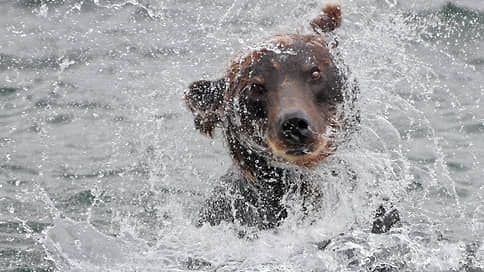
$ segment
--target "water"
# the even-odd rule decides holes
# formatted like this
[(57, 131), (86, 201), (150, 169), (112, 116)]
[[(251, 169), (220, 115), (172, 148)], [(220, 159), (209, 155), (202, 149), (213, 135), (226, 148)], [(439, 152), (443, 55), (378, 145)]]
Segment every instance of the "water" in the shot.
[[(318, 1), (193, 1), (18, 0), (0, 2), (0, 271), (230, 271), (356, 271), (387, 268), (402, 271), (484, 271), (484, 140), (484, 81), (484, 4), (479, 1), (415, 1), (411, 2), (350, 0), (343, 2), (344, 24), (337, 32), (341, 52), (360, 85), (361, 131), (344, 147), (316, 171), (326, 194), (325, 208), (310, 225), (293, 214), (278, 229), (265, 231), (246, 229), (248, 239), (236, 236), (242, 227), (231, 225), (195, 227), (193, 223), (200, 205), (231, 163), (219, 133), (214, 141), (203, 137), (193, 129), (191, 114), (183, 107), (183, 89), (193, 80), (217, 78), (222, 75), (232, 57), (274, 33), (302, 31), (321, 5)], [(389, 197), (401, 213), (403, 224), (386, 235), (370, 234), (371, 216), (382, 197)], [(348, 168), (358, 174), (357, 183), (348, 176)], [(333, 240), (324, 250), (317, 248), (326, 239)], [(337, 177), (329, 176), (330, 169), (342, 173)]]

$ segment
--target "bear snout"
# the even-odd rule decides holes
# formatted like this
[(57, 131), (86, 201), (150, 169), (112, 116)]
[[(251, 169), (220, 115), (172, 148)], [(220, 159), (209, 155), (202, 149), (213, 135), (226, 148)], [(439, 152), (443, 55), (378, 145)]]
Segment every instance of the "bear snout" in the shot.
[(305, 112), (301, 110), (291, 110), (282, 112), (279, 117), (277, 122), (278, 126), (278, 135), (283, 142), (289, 147), (288, 150), (295, 155), (299, 153), (302, 154), (312, 150), (307, 150), (313, 141), (313, 137), (312, 122)]

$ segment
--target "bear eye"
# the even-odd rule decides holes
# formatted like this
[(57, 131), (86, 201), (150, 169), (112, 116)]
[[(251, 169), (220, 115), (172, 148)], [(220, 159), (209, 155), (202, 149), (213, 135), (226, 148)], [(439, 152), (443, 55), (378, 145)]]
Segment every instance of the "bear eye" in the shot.
[(312, 80), (317, 80), (321, 77), (320, 70), (318, 67), (313, 67), (312, 69), (311, 67), (310, 73), (311, 71), (311, 76)]
[(257, 94), (261, 94), (265, 93), (266, 89), (262, 85), (255, 83), (253, 83), (248, 86), (248, 87), (250, 91), (251, 92)]
[(263, 94), (267, 91), (262, 85), (255, 83), (250, 84), (244, 87), (241, 97), (242, 97), (241, 102), (241, 115), (243, 120), (249, 120), (253, 118), (263, 119), (267, 116), (265, 96)]

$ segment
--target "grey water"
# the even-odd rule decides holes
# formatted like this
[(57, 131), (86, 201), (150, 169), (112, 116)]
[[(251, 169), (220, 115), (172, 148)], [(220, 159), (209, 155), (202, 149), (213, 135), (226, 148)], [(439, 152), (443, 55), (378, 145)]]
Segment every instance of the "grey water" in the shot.
[[(212, 140), (199, 135), (193, 127), (193, 121), (182, 100), (184, 89), (194, 80), (220, 78), (233, 57), (275, 33), (308, 32), (307, 23), (320, 9), (322, 2), (289, 0), (275, 1), (247, 0), (234, 1), (66, 0), (1, 0), (0, 5), (0, 271), (426, 271), (484, 271), (484, 2), (471, 0), (446, 1), (348, 0), (342, 1), (343, 25), (336, 32), (340, 51), (360, 86), (361, 92), (358, 103), (361, 111), (360, 131), (343, 147), (316, 170), (327, 197), (326, 208), (314, 216), (311, 224), (301, 221), (296, 213), (274, 230), (246, 230), (251, 238), (241, 238), (236, 234), (244, 227), (231, 224), (197, 227), (193, 223), (202, 202), (232, 163), (220, 133)], [(384, 235), (370, 233), (372, 216), (383, 195), (401, 212), (402, 224)], [(356, 182), (346, 176), (347, 168), (358, 175)], [(342, 174), (335, 177), (327, 173), (329, 169)], [(319, 245), (328, 239), (332, 241), (324, 248)]]

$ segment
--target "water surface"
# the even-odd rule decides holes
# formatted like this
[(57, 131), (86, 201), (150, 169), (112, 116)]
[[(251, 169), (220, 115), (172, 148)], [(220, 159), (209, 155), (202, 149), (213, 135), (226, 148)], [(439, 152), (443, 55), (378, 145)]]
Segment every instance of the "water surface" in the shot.
[[(193, 80), (221, 78), (230, 58), (272, 34), (307, 31), (307, 23), (321, 7), (320, 1), (234, 1), (17, 0), (0, 2), (0, 271), (7, 271), (317, 271), (394, 271), (484, 271), (484, 98), (483, 74), (484, 70), (484, 4), (479, 1), (416, 1), (412, 2), (349, 0), (343, 2), (344, 23), (337, 33), (341, 53), (360, 85), (361, 130), (351, 141), (317, 170), (321, 186), (326, 189), (326, 210), (314, 215), (314, 224), (301, 223), (296, 213), (275, 230), (261, 231), (247, 229), (249, 239), (238, 239), (239, 226), (229, 225), (195, 227), (193, 223), (200, 205), (231, 163), (220, 134), (213, 140), (202, 137), (193, 128), (191, 115), (182, 104), (183, 91)], [(402, 225), (383, 235), (370, 234), (372, 214), (382, 197), (388, 197), (401, 212)], [(348, 169), (358, 174), (357, 183), (348, 178)], [(327, 238), (333, 240), (323, 251), (318, 245)], [(341, 174), (337, 178), (328, 174), (333, 170)]]

